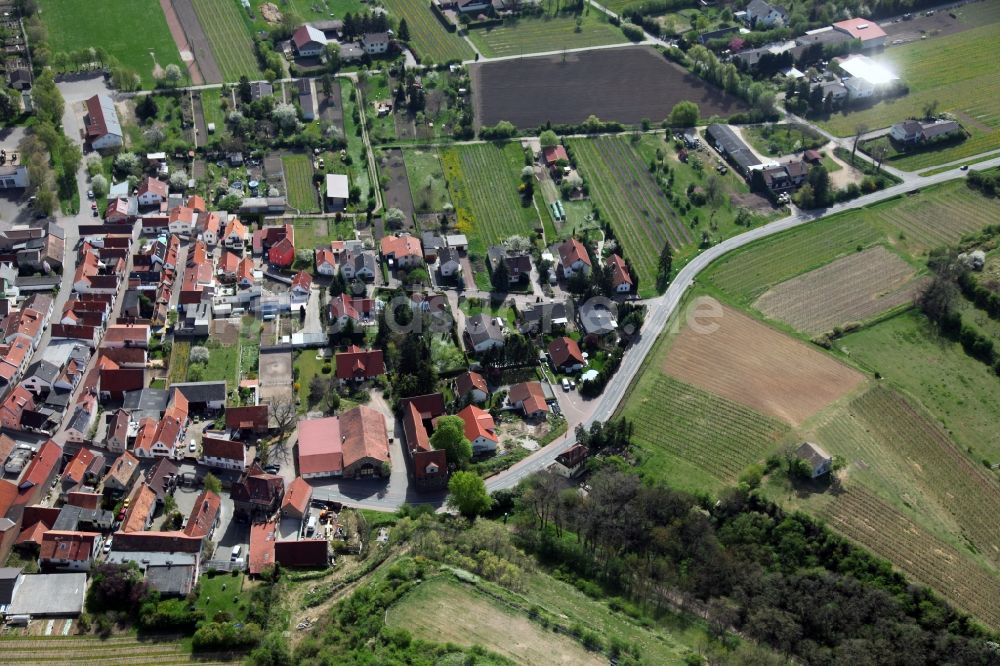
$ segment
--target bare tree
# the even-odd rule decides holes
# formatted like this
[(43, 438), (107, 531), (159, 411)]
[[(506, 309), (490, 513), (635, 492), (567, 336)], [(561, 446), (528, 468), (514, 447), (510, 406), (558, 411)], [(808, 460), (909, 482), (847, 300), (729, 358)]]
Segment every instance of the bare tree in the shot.
[(271, 416), (277, 427), (279, 440), (283, 441), (294, 427), (297, 421), (297, 406), (294, 397), (289, 396), (287, 397), (274, 398), (269, 402)]
[(855, 158), (856, 153), (861, 136), (868, 131), (868, 126), (863, 123), (858, 123), (855, 127), (855, 132), (854, 141), (851, 158), (852, 164), (854, 164)]

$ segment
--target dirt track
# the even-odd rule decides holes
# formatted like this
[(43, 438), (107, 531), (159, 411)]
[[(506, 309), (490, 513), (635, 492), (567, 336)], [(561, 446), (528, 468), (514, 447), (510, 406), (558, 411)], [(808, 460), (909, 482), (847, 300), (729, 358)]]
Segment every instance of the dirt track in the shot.
[(644, 118), (657, 123), (668, 116), (675, 103), (689, 99), (698, 104), (703, 118), (729, 115), (746, 110), (745, 104), (668, 61), (654, 49), (643, 47), (623, 47), (614, 49), (483, 63), (470, 66), (477, 126), (491, 125), (506, 119), (521, 129), (537, 127), (550, 121), (555, 124), (581, 124), (590, 114), (607, 121), (637, 124)]
[(191, 0), (160, 0), (162, 5), (171, 5), (171, 11), (164, 10), (172, 33), (176, 42), (177, 36), (175, 24), (179, 25), (186, 39), (186, 49), (192, 54), (199, 69), (204, 83), (222, 83), (223, 79), (221, 71), (210, 48), (209, 41), (199, 21), (192, 4)]
[(197, 62), (194, 57), (175, 11), (169, 0), (160, 0), (160, 4), (173, 39), (188, 70), (192, 85), (200, 85), (205, 82)]

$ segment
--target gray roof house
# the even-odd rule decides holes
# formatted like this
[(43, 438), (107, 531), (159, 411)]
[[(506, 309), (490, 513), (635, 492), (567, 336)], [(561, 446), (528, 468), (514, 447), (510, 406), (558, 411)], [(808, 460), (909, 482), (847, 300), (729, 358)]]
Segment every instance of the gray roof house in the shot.
[(520, 311), (519, 329), (522, 333), (529, 334), (543, 333), (552, 331), (554, 327), (566, 327), (572, 319), (571, 304), (565, 301), (556, 301), (533, 304)]
[(832, 457), (823, 449), (817, 444), (810, 442), (803, 442), (796, 451), (796, 457), (806, 462), (811, 467), (811, 478), (815, 479), (829, 472), (832, 467)]
[(204, 381), (202, 382), (195, 382), (175, 383), (171, 385), (170, 390), (179, 391), (188, 400), (190, 408), (194, 410), (203, 409), (221, 409), (225, 404), (227, 396), (227, 387), (225, 381)]
[(504, 337), (503, 330), (498, 321), (488, 315), (478, 314), (467, 318), (464, 336), (468, 348), (476, 352), (482, 352), (492, 348), (504, 346)]
[[(583, 332), (588, 335), (605, 335), (613, 333), (617, 330), (618, 326), (616, 318), (616, 313), (613, 309), (609, 309), (605, 303), (599, 302), (593, 302), (597, 299), (590, 299), (579, 306), (577, 313)], [(616, 307), (611, 302), (611, 308)]]

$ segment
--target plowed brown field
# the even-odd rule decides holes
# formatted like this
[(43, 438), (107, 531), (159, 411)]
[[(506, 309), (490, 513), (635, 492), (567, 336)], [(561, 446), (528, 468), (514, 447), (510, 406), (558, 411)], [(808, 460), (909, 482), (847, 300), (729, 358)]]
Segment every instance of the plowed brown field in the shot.
[(665, 358), (664, 371), (674, 377), (797, 426), (822, 409), (859, 386), (864, 380), (863, 375), (801, 342), (779, 332), (731, 308), (722, 306), (722, 316), (712, 321), (715, 330), (698, 332), (686, 323)]

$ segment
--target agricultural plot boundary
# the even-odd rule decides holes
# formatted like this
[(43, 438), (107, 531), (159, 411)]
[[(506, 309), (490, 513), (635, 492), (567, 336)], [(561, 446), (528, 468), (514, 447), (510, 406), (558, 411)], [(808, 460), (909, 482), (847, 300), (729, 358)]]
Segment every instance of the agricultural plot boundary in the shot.
[(653, 180), (638, 155), (620, 138), (602, 137), (594, 140), (574, 140), (570, 144), (579, 167), (589, 186), (592, 198), (623, 244), (627, 255), (639, 273), (641, 283), (654, 284), (659, 255), (667, 241), (675, 250), (693, 242), (690, 230), (683, 224), (670, 206), (658, 184)]
[(244, 74), (252, 80), (259, 78), (260, 74), (251, 37), (240, 6), (235, 0), (191, 0), (200, 23), (208, 37), (213, 54), (225, 81), (232, 82), (236, 81)]
[(439, 63), (472, 59), (474, 55), (472, 48), (454, 32), (450, 34), (430, 9), (430, 3), (422, 0), (386, 0), (385, 4), (391, 12), (406, 20), (411, 34), (413, 48), (418, 58), (425, 64), (428, 60)]
[(912, 302), (924, 282), (915, 278), (916, 270), (883, 246), (879, 245), (841, 258), (827, 265), (781, 283), (770, 289), (754, 302), (754, 307), (768, 317), (787, 323), (797, 330), (810, 334), (825, 332), (849, 322), (862, 322), (893, 308)]
[(819, 512), (832, 528), (890, 562), (917, 581), (930, 587), (959, 608), (965, 610), (995, 629), (1000, 626), (1000, 579), (970, 561), (967, 556), (934, 536), (866, 489), (855, 485), (841, 493)]

